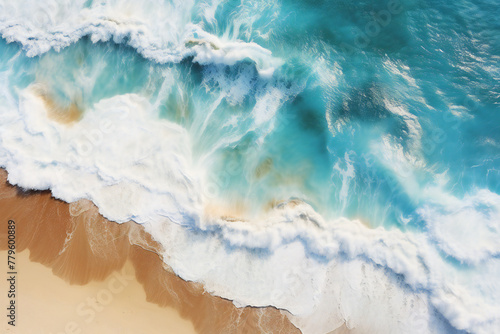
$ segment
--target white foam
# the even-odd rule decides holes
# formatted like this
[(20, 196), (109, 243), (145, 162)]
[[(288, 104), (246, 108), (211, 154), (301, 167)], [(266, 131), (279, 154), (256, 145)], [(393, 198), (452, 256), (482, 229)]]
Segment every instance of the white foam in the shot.
[(90, 199), (97, 205), (104, 216), (119, 222), (127, 221), (133, 218), (140, 221), (140, 216), (144, 219), (151, 215), (165, 215), (178, 222), (182, 222), (184, 215), (196, 217), (200, 199), (194, 174), (191, 170), (189, 138), (185, 129), (176, 124), (158, 120), (156, 112), (145, 99), (136, 95), (123, 95), (100, 101), (90, 110), (86, 112), (82, 120), (71, 126), (63, 125), (48, 119), (43, 100), (36, 93), (37, 89), (32, 86), (20, 95), (19, 110), (23, 118), (4, 126), (2, 130), (3, 150), (12, 154), (14, 159), (1, 163), (9, 169), (9, 181), (22, 187), (37, 189), (52, 189), (54, 196), (71, 202), (84, 198)]
[[(216, 216), (203, 214), (211, 199), (204, 196), (203, 173), (192, 166), (189, 135), (182, 127), (158, 118), (151, 104), (138, 95), (124, 95), (102, 100), (84, 114), (83, 119), (69, 127), (49, 119), (37, 87), (32, 86), (20, 93), (19, 108), (1, 113), (7, 122), (0, 126), (1, 145), (0, 164), (7, 167), (10, 182), (27, 188), (52, 190), (55, 196), (69, 202), (84, 198), (92, 200), (107, 218), (120, 222), (132, 219), (145, 225), (147, 230), (165, 247), (164, 260), (184, 279), (202, 282), (208, 291), (234, 301), (236, 305), (273, 306), (291, 311), (293, 321), (306, 333), (327, 333), (346, 320), (348, 326), (361, 329), (368, 323), (380, 333), (421, 333), (445, 327), (434, 311), (438, 311), (457, 328), (481, 334), (499, 325), (500, 306), (497, 301), (487, 300), (467, 277), (455, 282), (449, 280), (449, 273), (458, 274), (439, 255), (426, 235), (367, 228), (359, 222), (345, 219), (326, 221), (304, 202), (284, 203), (251, 221), (226, 221)], [(485, 236), (481, 233), (468, 240), (450, 233), (442, 242), (450, 247), (444, 249), (459, 258), (484, 260), (492, 254), (493, 241), (474, 247)], [(476, 196), (462, 200), (455, 199), (459, 215), (471, 208), (497, 205), (498, 196), (482, 191)], [(436, 232), (450, 228), (445, 211), (440, 216), (427, 207), (421, 214), (430, 216)], [(458, 242), (470, 242), (469, 253), (459, 253)], [(496, 219), (475, 221), (489, 227)], [(417, 322), (414, 328), (406, 328), (411, 321)], [(486, 240), (493, 240), (494, 235), (487, 235)]]
[(460, 261), (471, 264), (477, 264), (492, 257), (500, 254), (500, 245), (498, 241), (500, 238), (500, 196), (485, 189), (477, 191), (475, 194), (466, 196), (462, 201), (457, 200), (450, 203), (427, 205), (420, 210), (420, 213), (424, 218), (428, 225), (429, 230), (436, 240), (440, 249), (450, 256), (455, 258)]
[(37, 1), (13, 1), (3, 0), (0, 4), (0, 34), (9, 42), (19, 42), (29, 57), (41, 55), (52, 49), (59, 51), (85, 36), (89, 36), (94, 43), (112, 41), (116, 43), (124, 43), (136, 49), (139, 54), (158, 63), (178, 62), (187, 57), (192, 56), (194, 61), (203, 64), (221, 64), (232, 65), (247, 58), (254, 62), (262, 77), (271, 77), (275, 69), (281, 65), (282, 61), (272, 56), (271, 52), (252, 42), (244, 42), (235, 38), (218, 37), (204, 31), (201, 26), (191, 23), (191, 13), (195, 4), (191, 1), (175, 1), (168, 3), (161, 1), (150, 1), (146, 6), (130, 0), (113, 0), (94, 3), (88, 8), (84, 8), (85, 1), (65, 1), (57, 2), (53, 0)]
[[(470, 281), (457, 283), (450, 279), (449, 273), (457, 274), (448, 263), (443, 261), (426, 236), (381, 229), (370, 230), (358, 222), (342, 219), (326, 223), (306, 204), (279, 206), (261, 220), (250, 222), (228, 222), (207, 217), (202, 220), (201, 231), (194, 236), (182, 228), (169, 224), (146, 224), (147, 230), (166, 247), (165, 255), (181, 277), (202, 282), (208, 291), (232, 300), (239, 306), (249, 305), (258, 306), (272, 305), (291, 311), (293, 321), (305, 333), (328, 333), (346, 320), (348, 327), (378, 333), (413, 333), (446, 332), (446, 324), (442, 322), (439, 313), (445, 316), (455, 328), (482, 334), (500, 324), (495, 312), (500, 310), (498, 303), (492, 303), (469, 288)], [(489, 312), (481, 312), (479, 307), (485, 307)]]
[[(201, 282), (212, 293), (233, 300), (236, 305), (273, 306), (291, 311), (291, 320), (306, 333), (328, 333), (346, 322), (348, 327), (371, 333), (423, 333), (448, 331), (442, 316), (455, 328), (475, 333), (491, 333), (500, 327), (500, 296), (497, 288), (484, 289), (476, 282), (494, 286), (499, 275), (498, 246), (499, 196), (483, 189), (461, 199), (448, 194), (440, 187), (422, 189), (414, 179), (415, 171), (426, 164), (393, 138), (385, 137), (374, 148), (383, 164), (397, 175), (409, 195), (423, 204), (418, 212), (428, 225), (430, 234), (368, 228), (360, 222), (341, 218), (327, 222), (306, 203), (298, 201), (284, 203), (248, 221), (228, 221), (207, 213), (213, 199), (206, 195), (208, 186), (203, 166), (192, 161), (190, 134), (179, 125), (157, 118), (157, 107), (138, 94), (121, 95), (102, 100), (86, 111), (80, 121), (70, 125), (63, 125), (47, 117), (46, 105), (38, 94), (39, 88), (32, 86), (19, 93), (19, 101), (10, 96), (6, 87), (1, 87), (0, 138), (0, 165), (7, 168), (10, 182), (26, 188), (51, 190), (55, 196), (69, 202), (84, 198), (93, 201), (105, 217), (118, 222), (133, 220), (142, 224), (165, 248), (164, 259), (181, 278)], [(39, 55), (52, 48), (58, 50), (88, 35), (94, 41), (126, 42), (144, 56), (159, 62), (178, 61), (191, 54), (198, 62), (233, 64), (248, 57), (254, 61), (261, 74), (268, 74), (279, 63), (269, 52), (255, 44), (220, 39), (205, 32), (189, 22), (192, 2), (175, 2), (165, 8), (154, 3), (143, 8), (130, 1), (110, 1), (85, 9), (82, 2), (67, 2), (61, 8), (46, 4), (48, 19), (36, 19), (36, 14), (25, 3), (1, 2), (8, 11), (0, 11), (0, 31), (6, 39), (21, 43), (29, 56)], [(272, 117), (283, 101), (283, 89), (263, 95), (251, 114), (253, 127), (272, 126)], [(213, 111), (222, 98), (230, 96), (229, 102), (240, 103), (251, 88), (243, 75), (241, 82), (214, 103)], [(417, 142), (421, 131), (418, 123), (407, 110), (391, 106), (393, 115), (403, 118)], [(471, 266), (471, 270), (460, 271), (440, 255), (440, 251)], [(217, 144), (221, 146), (241, 138), (243, 134), (236, 132)], [(354, 172), (349, 166), (344, 172), (346, 188)], [(155, 19), (146, 21), (150, 18), (170, 17), (173, 21)], [(273, 103), (266, 112), (265, 101)]]

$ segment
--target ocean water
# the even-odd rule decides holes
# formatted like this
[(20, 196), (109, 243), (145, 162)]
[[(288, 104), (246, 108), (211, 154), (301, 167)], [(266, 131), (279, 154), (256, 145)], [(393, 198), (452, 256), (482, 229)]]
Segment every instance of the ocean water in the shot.
[(121, 223), (131, 220), (143, 225), (164, 247), (164, 259), (182, 279), (202, 282), (208, 292), (234, 301), (237, 306), (272, 306), (289, 311), (292, 322), (304, 333), (326, 334), (344, 324), (358, 333), (500, 333), (500, 5), (494, 0), (459, 1), (373, 0), (288, 1), (81, 1), (0, 1), (0, 165), (9, 171), (9, 182), (26, 188), (51, 190), (54, 196), (68, 202), (85, 198), (94, 202), (105, 217)]

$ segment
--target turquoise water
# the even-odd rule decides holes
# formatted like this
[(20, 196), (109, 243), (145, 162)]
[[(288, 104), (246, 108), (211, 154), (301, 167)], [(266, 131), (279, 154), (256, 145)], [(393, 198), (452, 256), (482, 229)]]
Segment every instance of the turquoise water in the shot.
[[(203, 194), (209, 200), (236, 208), (242, 219), (256, 219), (280, 202), (295, 199), (305, 202), (328, 222), (342, 217), (361, 221), (370, 228), (380, 227), (426, 235), (440, 253), (443, 261), (459, 270), (476, 270), (468, 266), (498, 260), (500, 247), (487, 245), (487, 256), (475, 250), (455, 255), (456, 245), (468, 240), (468, 236), (447, 240), (438, 222), (457, 220), (456, 225), (446, 223), (442, 229), (459, 229), (471, 222), (488, 230), (471, 243), (500, 236), (497, 196), (500, 192), (500, 7), (496, 1), (288, 1), (276, 1), (165, 3), (165, 7), (174, 6), (179, 19), (170, 24), (173, 33), (156, 21), (146, 26), (144, 35), (160, 36), (158, 40), (151, 38), (142, 44), (141, 34), (111, 32), (112, 38), (98, 38), (93, 28), (70, 29), (62, 17), (54, 16), (41, 33), (30, 27), (18, 32), (12, 22), (24, 14), (12, 11), (12, 18), (4, 18), (0, 27), (4, 38), (0, 42), (0, 70), (4, 76), (2, 101), (20, 99), (20, 93), (34, 83), (42, 84), (59, 105), (75, 103), (85, 114), (103, 100), (127, 94), (139, 95), (150, 103), (158, 121), (166, 120), (179, 125), (189, 134), (193, 166), (204, 173)], [(236, 41), (255, 44), (273, 53), (263, 55), (237, 45), (238, 56), (229, 56), (229, 44)], [(459, 325), (443, 311), (447, 331), (462, 330), (482, 332), (482, 325)], [(199, 60), (202, 46), (208, 48), (207, 54), (226, 53), (206, 60)], [(183, 36), (182, 21), (196, 26), (197, 31)], [(146, 8), (136, 19), (142, 20), (149, 9), (163, 6), (159, 3)], [(58, 34), (58, 28), (76, 40), (68, 42)], [(275, 70), (271, 75), (262, 75), (269, 62)], [(100, 9), (99, 4), (89, 0), (84, 6)], [(496, 327), (498, 316), (485, 321)], [(488, 293), (500, 295), (497, 287)], [(51, 42), (46, 36), (59, 36)], [(50, 45), (49, 51), (38, 45)]]

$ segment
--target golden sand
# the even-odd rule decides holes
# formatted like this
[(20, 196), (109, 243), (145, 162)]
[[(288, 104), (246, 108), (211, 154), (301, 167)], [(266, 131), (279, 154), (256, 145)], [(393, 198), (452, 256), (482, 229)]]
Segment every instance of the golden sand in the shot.
[[(301, 333), (290, 322), (284, 313), (274, 308), (237, 308), (229, 301), (206, 293), (201, 284), (185, 281), (176, 276), (164, 263), (159, 255), (160, 245), (153, 241), (140, 225), (133, 223), (118, 224), (104, 219), (92, 203), (84, 201), (69, 204), (52, 198), (49, 192), (25, 192), (8, 184), (6, 171), (0, 169), (0, 251), (0, 256), (5, 256), (7, 243), (7, 223), (10, 218), (16, 222), (17, 260), (19, 264), (19, 300), (18, 327), (11, 333), (68, 333), (78, 326), (76, 333), (108, 334), (113, 333), (201, 333), (205, 334), (240, 333), (279, 333), (288, 334)], [(97, 300), (95, 315), (91, 317), (92, 305), (87, 305), (87, 297)], [(119, 290), (117, 286), (120, 277), (126, 277), (127, 284), (123, 291), (115, 292)]]
[[(142, 286), (134, 277), (134, 268), (131, 262), (127, 261), (121, 270), (110, 275), (104, 281), (93, 281), (83, 285), (71, 285), (53, 274), (49, 268), (43, 265), (29, 260), (30, 252), (24, 251), (16, 255), (16, 264), (18, 272), (17, 290), (18, 294), (16, 298), (17, 314), (16, 327), (11, 327), (4, 320), (0, 326), (0, 332), (5, 333), (52, 334), (86, 333), (127, 334), (146, 333), (150, 334), (161, 333), (190, 334), (197, 333), (190, 319), (180, 317), (178, 311), (170, 307), (162, 307), (146, 301), (146, 295)], [(1, 291), (8, 291), (3, 280), (0, 286)], [(6, 251), (0, 251), (0, 257), (6, 258)]]

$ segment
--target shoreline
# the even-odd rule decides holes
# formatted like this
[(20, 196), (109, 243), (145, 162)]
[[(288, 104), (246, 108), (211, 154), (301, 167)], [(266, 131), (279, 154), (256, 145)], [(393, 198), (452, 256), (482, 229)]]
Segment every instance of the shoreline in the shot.
[[(250, 307), (238, 308), (230, 301), (207, 293), (201, 284), (182, 280), (167, 267), (159, 255), (160, 246), (144, 230), (141, 225), (131, 222), (120, 224), (107, 220), (100, 215), (97, 208), (91, 202), (84, 200), (69, 204), (53, 198), (49, 191), (25, 191), (7, 183), (7, 171), (0, 169), (0, 250), (5, 250), (7, 243), (7, 223), (10, 218), (16, 221), (17, 257), (22, 260), (28, 269), (19, 268), (19, 273), (26, 278), (26, 274), (23, 270), (36, 272), (26, 284), (36, 285), (39, 276), (54, 286), (57, 292), (48, 304), (61, 298), (68, 298), (79, 305), (81, 298), (76, 298), (73, 291), (83, 290), (101, 285), (101, 289), (118, 273), (127, 268), (134, 273), (130, 284), (133, 288), (135, 301), (131, 304), (121, 303), (109, 303), (110, 314), (118, 314), (125, 309), (141, 305), (151, 311), (151, 323), (155, 325), (157, 320), (166, 317), (170, 325), (147, 331), (151, 333), (171, 333), (172, 326), (180, 328), (176, 333), (275, 333), (292, 334), (301, 332), (289, 321), (286, 312), (273, 307), (259, 308)], [(38, 319), (26, 319), (27, 314), (39, 313), (46, 314), (46, 320), (60, 325), (51, 313), (53, 306), (42, 309), (35, 307), (32, 313), (20, 310), (19, 319), (39, 328), (45, 324), (37, 323)], [(112, 315), (98, 323), (108, 329), (103, 333), (107, 333), (124, 321), (123, 317)], [(23, 302), (33, 304), (36, 300), (28, 298)], [(102, 333), (96, 326), (90, 333)], [(59, 296), (57, 286), (65, 293)], [(28, 330), (12, 333), (32, 333)], [(122, 293), (125, 299), (129, 294)], [(86, 313), (84, 308), (80, 313)], [(133, 328), (132, 324), (126, 328)]]
[[(193, 334), (197, 333), (191, 321), (180, 316), (177, 310), (172, 307), (162, 307), (146, 301), (146, 295), (142, 286), (135, 278), (134, 268), (131, 262), (127, 261), (122, 269), (113, 273), (103, 281), (93, 281), (83, 285), (71, 285), (52, 273), (50, 269), (41, 264), (29, 260), (30, 252), (26, 250), (16, 254), (16, 260), (19, 272), (17, 284), (16, 310), (17, 314), (15, 328), (4, 322), (0, 327), (7, 333), (67, 334), (72, 333), (117, 333), (130, 334), (146, 332), (151, 333), (161, 333), (164, 328), (170, 329), (173, 333), (184, 334)], [(6, 258), (6, 251), (0, 251), (0, 257)], [(0, 288), (4, 292), (7, 288), (2, 281)]]

